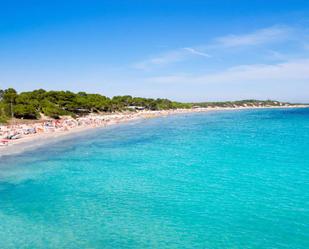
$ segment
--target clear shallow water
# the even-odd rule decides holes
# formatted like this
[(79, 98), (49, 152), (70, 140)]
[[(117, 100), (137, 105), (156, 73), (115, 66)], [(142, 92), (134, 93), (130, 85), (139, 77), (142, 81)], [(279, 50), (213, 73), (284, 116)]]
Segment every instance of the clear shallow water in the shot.
[(309, 109), (288, 109), (284, 110), (253, 110), (183, 115), (149, 120), (96, 131), (71, 139), (61, 141), (14, 157), (0, 158), (0, 248), (206, 248), (309, 248)]

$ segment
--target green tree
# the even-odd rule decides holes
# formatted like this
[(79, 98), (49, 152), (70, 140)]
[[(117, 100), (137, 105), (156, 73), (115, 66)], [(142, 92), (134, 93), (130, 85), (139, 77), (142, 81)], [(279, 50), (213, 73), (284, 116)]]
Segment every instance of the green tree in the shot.
[(14, 117), (14, 107), (17, 96), (18, 96), (16, 90), (12, 88), (9, 88), (5, 90), (4, 91), (2, 94), (3, 101), (5, 105), (5, 110), (6, 114), (8, 114), (12, 117)]

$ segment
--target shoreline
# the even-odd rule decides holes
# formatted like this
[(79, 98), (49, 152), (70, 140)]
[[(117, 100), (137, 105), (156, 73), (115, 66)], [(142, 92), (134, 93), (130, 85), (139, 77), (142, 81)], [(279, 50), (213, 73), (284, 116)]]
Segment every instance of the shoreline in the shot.
[(144, 120), (144, 119), (161, 117), (173, 115), (182, 114), (201, 113), (215, 111), (234, 111), (238, 110), (271, 109), (305, 108), (309, 108), (309, 106), (303, 105), (297, 105), (293, 106), (284, 106), (250, 107), (233, 107), (235, 108), (225, 107), (206, 108), (186, 109), (166, 110), (158, 111), (142, 111), (134, 113), (107, 114), (103, 115), (89, 115), (88, 118), (93, 119), (98, 119), (102, 121), (97, 124), (84, 125), (73, 127), (67, 130), (58, 130), (54, 132), (49, 132), (37, 133), (32, 135), (28, 135), (15, 140), (9, 140), (9, 144), (5, 147), (4, 145), (0, 146), (0, 158), (4, 156), (9, 156), (19, 154), (24, 152), (29, 151), (53, 142), (58, 142), (60, 139), (69, 138), (74, 135), (84, 133), (92, 130), (114, 126), (118, 124), (124, 124), (130, 122)]

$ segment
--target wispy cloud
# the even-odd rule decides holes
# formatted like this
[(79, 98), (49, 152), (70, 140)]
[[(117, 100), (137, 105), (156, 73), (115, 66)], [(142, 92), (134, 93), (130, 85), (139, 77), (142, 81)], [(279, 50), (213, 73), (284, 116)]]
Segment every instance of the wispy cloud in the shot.
[(133, 68), (139, 69), (146, 70), (150, 69), (155, 66), (160, 66), (168, 64), (177, 62), (182, 60), (183, 58), (183, 54), (179, 51), (171, 51), (149, 59), (133, 64)]
[(133, 67), (137, 69), (148, 70), (159, 66), (163, 66), (183, 61), (194, 58), (194, 56), (208, 58), (213, 57), (208, 52), (214, 54), (219, 50), (226, 48), (241, 48), (259, 45), (266, 45), (272, 43), (286, 41), (292, 36), (293, 30), (291, 27), (283, 26), (272, 26), (272, 27), (256, 30), (250, 33), (237, 35), (233, 34), (216, 38), (209, 42), (201, 46), (196, 46), (186, 47), (166, 52), (148, 59), (133, 64)]
[(217, 38), (214, 41), (214, 46), (225, 47), (232, 47), (251, 46), (281, 41), (286, 39), (290, 37), (292, 30), (290, 27), (278, 26), (273, 26), (275, 27), (271, 27), (257, 30), (251, 33), (237, 35), (233, 34)]
[(262, 82), (262, 81), (266, 82), (277, 83), (305, 80), (309, 80), (309, 59), (304, 59), (302, 60), (288, 61), (283, 63), (273, 64), (265, 64), (245, 65), (233, 67), (229, 68), (225, 70), (213, 73), (202, 75), (186, 75), (188, 76), (180, 75), (171, 75), (159, 77), (154, 77), (146, 79), (148, 82), (169, 84), (174, 83), (199, 84), (221, 84), (239, 83)]
[(134, 64), (133, 65), (134, 68), (139, 69), (147, 70), (152, 68), (153, 67), (157, 66), (161, 66), (186, 60), (195, 56), (206, 57), (212, 57), (208, 54), (197, 50), (197, 49), (189, 47), (185, 47), (180, 49), (164, 53), (156, 57), (151, 58)]
[(195, 55), (203, 56), (204, 57), (208, 57), (208, 58), (212, 56), (207, 53), (199, 51), (198, 50), (194, 48), (186, 47), (187, 48), (182, 48), (185, 50)]

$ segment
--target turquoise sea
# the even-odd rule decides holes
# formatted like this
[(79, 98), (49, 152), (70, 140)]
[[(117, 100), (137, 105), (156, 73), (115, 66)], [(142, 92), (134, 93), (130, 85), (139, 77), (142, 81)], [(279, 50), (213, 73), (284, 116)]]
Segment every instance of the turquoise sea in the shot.
[(309, 249), (309, 109), (266, 109), (256, 110), (228, 111), (170, 116), (163, 118), (150, 119), (87, 132), (74, 138), (67, 138), (15, 156), (0, 158), (0, 248), (67, 248), (210, 248), (272, 248)]

